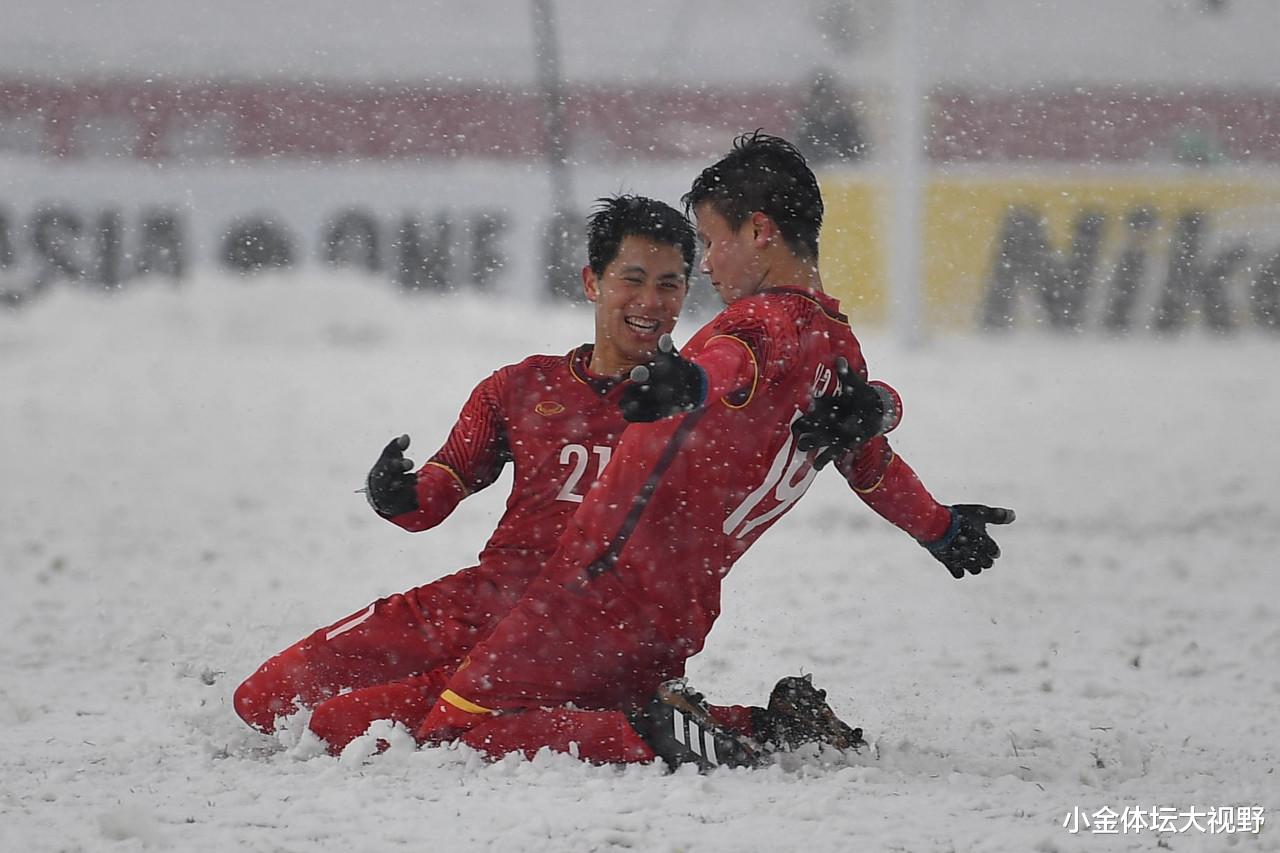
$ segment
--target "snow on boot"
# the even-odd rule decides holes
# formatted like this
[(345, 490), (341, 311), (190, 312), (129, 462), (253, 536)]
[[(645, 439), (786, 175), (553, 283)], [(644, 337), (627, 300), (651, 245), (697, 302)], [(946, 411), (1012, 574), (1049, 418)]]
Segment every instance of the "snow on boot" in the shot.
[(861, 751), (866, 745), (861, 727), (852, 727), (838, 718), (826, 702), (826, 691), (814, 687), (811, 675), (785, 677), (777, 683), (770, 695), (768, 708), (753, 708), (753, 726), (757, 739), (771, 750), (793, 749), (806, 744), (817, 743), (843, 750)]
[(748, 738), (724, 728), (710, 715), (702, 695), (689, 688), (684, 679), (675, 679), (661, 685), (646, 707), (632, 719), (633, 726), (655, 753), (673, 770), (682, 764), (695, 763), (702, 773), (719, 766), (736, 767), (754, 767), (761, 763), (762, 756), (760, 748)]

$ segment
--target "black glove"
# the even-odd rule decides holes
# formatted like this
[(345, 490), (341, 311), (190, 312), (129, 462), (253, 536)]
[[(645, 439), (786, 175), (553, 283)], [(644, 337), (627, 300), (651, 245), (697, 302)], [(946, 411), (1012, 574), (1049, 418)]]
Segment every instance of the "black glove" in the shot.
[(796, 448), (802, 452), (817, 448), (822, 448), (815, 458), (814, 467), (819, 470), (832, 460), (857, 447), (882, 432), (886, 413), (886, 401), (882, 393), (868, 383), (856, 372), (851, 370), (846, 359), (842, 357), (835, 362), (838, 385), (835, 393), (814, 399), (807, 413), (793, 422), (791, 429), (796, 438)]
[(630, 376), (632, 383), (623, 390), (619, 403), (624, 419), (630, 422), (652, 422), (677, 413), (691, 411), (703, 403), (707, 393), (707, 380), (705, 372), (696, 364), (680, 357), (669, 334), (665, 334), (658, 340), (658, 348), (653, 357), (646, 365), (639, 365), (632, 369)]
[(971, 504), (951, 505), (952, 523), (945, 535), (932, 543), (922, 543), (950, 572), (955, 579), (963, 578), (965, 571), (975, 575), (992, 566), (995, 559), (1000, 556), (1000, 549), (985, 529), (987, 524), (1008, 524), (1015, 520), (1014, 510)]
[(385, 518), (390, 518), (420, 509), (416, 492), (416, 475), (411, 472), (414, 466), (412, 460), (405, 458), (402, 452), (410, 445), (409, 435), (402, 435), (390, 441), (367, 476), (366, 485), (366, 496), (370, 504), (377, 513)]

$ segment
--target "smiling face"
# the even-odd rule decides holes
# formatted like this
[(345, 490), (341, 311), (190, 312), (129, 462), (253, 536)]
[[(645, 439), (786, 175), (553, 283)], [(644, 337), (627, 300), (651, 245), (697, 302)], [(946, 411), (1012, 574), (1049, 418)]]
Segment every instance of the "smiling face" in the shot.
[(583, 269), (584, 291), (588, 300), (595, 304), (595, 346), (590, 367), (598, 375), (622, 375), (635, 366), (648, 361), (656, 349), (658, 337), (673, 330), (688, 291), (684, 260), (679, 247), (638, 236), (628, 236), (622, 239), (617, 255), (598, 277), (589, 266)]
[(695, 208), (695, 216), (698, 234), (703, 246), (702, 272), (709, 277), (714, 288), (727, 306), (761, 289), (768, 272), (768, 264), (765, 250), (770, 243), (774, 232), (773, 223), (761, 214), (752, 214), (737, 230), (709, 203), (704, 202)]

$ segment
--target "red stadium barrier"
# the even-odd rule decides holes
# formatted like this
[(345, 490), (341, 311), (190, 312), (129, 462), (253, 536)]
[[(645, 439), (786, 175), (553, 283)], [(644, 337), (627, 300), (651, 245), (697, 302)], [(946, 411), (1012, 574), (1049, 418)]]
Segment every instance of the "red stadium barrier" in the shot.
[[(431, 159), (463, 158), (536, 159), (545, 155), (542, 95), (536, 91), (485, 87), (467, 84), (361, 85), (321, 83), (77, 81), (0, 79), (0, 146), (27, 150), (58, 158), (121, 156), (149, 160), (176, 158)], [(1280, 93), (1273, 89), (1213, 91), (1046, 88), (1019, 92), (936, 91), (932, 101), (928, 150), (933, 160), (944, 162), (1193, 162), (1218, 159), (1259, 163), (1280, 163)], [(803, 86), (734, 90), (679, 87), (637, 89), (575, 86), (566, 91), (566, 115), (573, 157), (582, 160), (661, 160), (709, 156), (722, 150), (729, 137), (760, 126), (787, 136), (796, 132), (807, 94)]]

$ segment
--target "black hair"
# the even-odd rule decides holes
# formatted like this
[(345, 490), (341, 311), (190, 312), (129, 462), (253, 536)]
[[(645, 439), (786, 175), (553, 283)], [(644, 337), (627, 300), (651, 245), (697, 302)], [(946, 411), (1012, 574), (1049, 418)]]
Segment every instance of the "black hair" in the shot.
[(670, 205), (647, 197), (634, 195), (619, 195), (597, 199), (596, 206), (588, 219), (588, 264), (596, 276), (602, 276), (606, 267), (616, 259), (624, 238), (631, 236), (645, 237), (658, 243), (679, 247), (683, 257), (686, 279), (692, 271), (697, 241), (696, 233), (686, 216)]
[(817, 179), (799, 150), (789, 141), (757, 131), (737, 136), (729, 154), (700, 173), (682, 199), (687, 214), (706, 202), (735, 229), (740, 228), (754, 212), (764, 213), (776, 224), (789, 248), (798, 256), (816, 261), (818, 257), (818, 241), (824, 213), (824, 207)]

